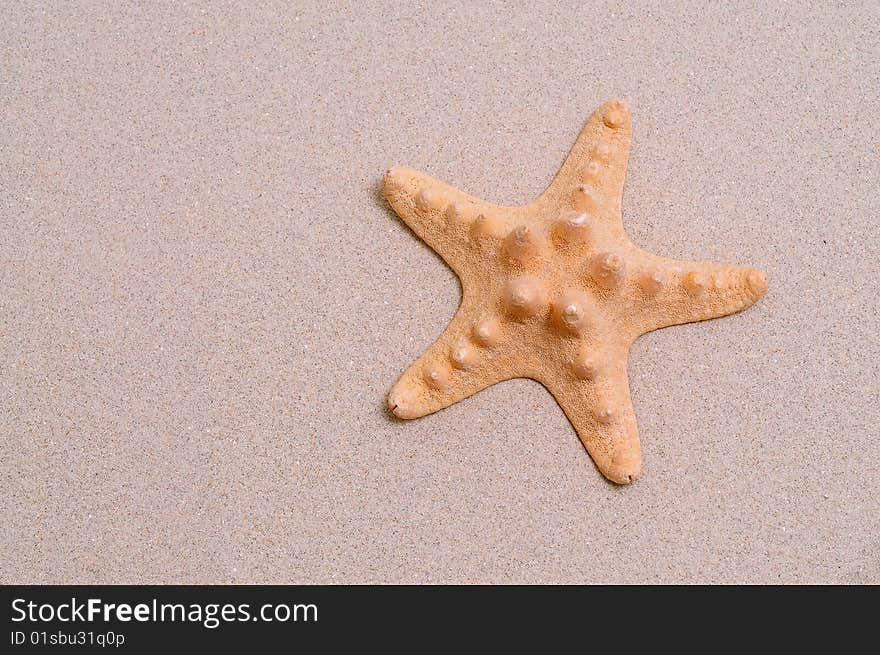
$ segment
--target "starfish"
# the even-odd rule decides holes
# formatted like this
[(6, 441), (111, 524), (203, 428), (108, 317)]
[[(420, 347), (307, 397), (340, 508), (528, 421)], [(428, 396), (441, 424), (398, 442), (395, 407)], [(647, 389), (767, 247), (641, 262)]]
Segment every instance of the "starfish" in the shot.
[(767, 290), (767, 275), (757, 270), (733, 265), (677, 261), (646, 252), (629, 241), (622, 223), (622, 196), (632, 130), (630, 107), (622, 100), (610, 100), (590, 117), (550, 186), (532, 203), (518, 207), (495, 206), (414, 170), (393, 167), (383, 178), (383, 195), (403, 221), (447, 262), (461, 280), (462, 297), (459, 309), (442, 335), (402, 376), (388, 396), (388, 407), (398, 418), (411, 419), (433, 413), (500, 381), (520, 377), (533, 379), (544, 385), (562, 408), (601, 473), (616, 484), (628, 484), (641, 473), (641, 448), (626, 374), (629, 347), (640, 335), (662, 327), (724, 316), (747, 308)]

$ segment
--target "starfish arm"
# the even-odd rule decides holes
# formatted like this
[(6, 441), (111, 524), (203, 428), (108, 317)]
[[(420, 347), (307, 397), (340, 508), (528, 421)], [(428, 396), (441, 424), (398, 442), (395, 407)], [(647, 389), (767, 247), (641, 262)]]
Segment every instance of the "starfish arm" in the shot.
[(499, 218), (505, 209), (479, 199), (417, 171), (403, 168), (393, 168), (386, 172), (382, 185), (382, 193), (396, 214), (458, 273), (468, 259), (470, 252), (477, 248), (483, 236), (497, 238), (503, 233), (503, 223)]
[(476, 393), (483, 389), (513, 376), (508, 373), (505, 343), (501, 340), (498, 326), (490, 321), (473, 320), (474, 311), (466, 306), (472, 304), (464, 301), (449, 326), (431, 347), (405, 371), (388, 395), (388, 409), (399, 418), (414, 419), (436, 412)]
[(767, 277), (763, 272), (747, 267), (723, 264), (683, 262), (653, 258), (655, 263), (642, 266), (634, 272), (635, 281), (642, 293), (636, 297), (639, 306), (632, 308), (633, 328), (638, 332), (630, 336), (634, 338), (640, 334), (663, 327), (725, 316), (745, 309), (754, 304), (767, 290)]
[(553, 212), (559, 207), (568, 207), (573, 210), (585, 212), (600, 222), (615, 226), (623, 233), (621, 214), (622, 196), (630, 148), (632, 130), (630, 109), (623, 100), (611, 100), (602, 105), (585, 124), (562, 166), (549, 186), (531, 206), (543, 213)]
[(575, 429), (580, 439), (602, 474), (611, 481), (620, 484), (629, 484), (639, 476), (641, 471), (641, 450), (634, 410), (631, 401), (626, 366), (626, 351), (617, 356), (606, 350), (591, 365), (593, 371), (588, 379), (575, 376), (564, 378), (559, 376), (541, 381), (553, 395)]

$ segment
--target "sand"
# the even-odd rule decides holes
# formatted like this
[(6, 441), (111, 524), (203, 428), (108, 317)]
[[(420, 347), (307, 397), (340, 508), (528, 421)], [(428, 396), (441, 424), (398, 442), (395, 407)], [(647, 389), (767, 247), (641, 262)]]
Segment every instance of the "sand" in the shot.
[[(528, 3), (527, 9), (454, 2), (444, 11), (395, 2), (366, 7), (163, 5), (3, 6), (0, 13), (0, 573), (3, 583), (440, 582), (880, 582), (878, 230), (880, 206), (880, 13), (867, 2), (847, 9), (799, 2), (765, 10), (677, 2), (669, 12), (647, 11), (635, 3)], [(385, 395), (399, 375), (441, 333), (460, 300), (453, 273), (391, 213), (376, 193), (383, 171), (394, 164), (414, 167), (495, 203), (522, 204), (544, 189), (593, 108), (617, 95), (634, 106), (634, 139), (624, 203), (624, 221), (634, 243), (664, 256), (752, 265), (769, 273), (771, 290), (756, 306), (736, 316), (654, 332), (636, 342), (628, 366), (645, 461), (641, 480), (619, 489), (602, 478), (550, 394), (532, 380), (508, 381), (418, 422), (395, 421), (385, 410)]]

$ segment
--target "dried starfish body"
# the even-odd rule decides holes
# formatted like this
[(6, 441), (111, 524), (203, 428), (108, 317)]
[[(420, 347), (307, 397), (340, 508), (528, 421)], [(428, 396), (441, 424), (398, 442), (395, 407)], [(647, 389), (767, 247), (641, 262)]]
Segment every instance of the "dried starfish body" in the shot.
[(627, 376), (627, 356), (631, 343), (643, 333), (667, 326), (723, 316), (747, 308), (766, 292), (767, 278), (761, 271), (732, 265), (675, 261), (641, 250), (629, 241), (622, 224), (621, 203), (632, 129), (629, 107), (622, 100), (612, 100), (603, 105), (588, 121), (550, 187), (535, 201), (523, 207), (504, 207), (485, 202), (416, 171), (399, 168), (389, 170), (383, 180), (383, 193), (396, 213), (451, 266), (461, 280), (463, 292), (460, 308), (442, 336), (403, 375), (389, 395), (388, 408), (399, 418), (413, 419), (435, 412), (500, 381), (520, 376), (540, 381), (556, 398), (601, 472), (613, 482), (625, 484), (637, 478), (641, 470), (641, 453)]

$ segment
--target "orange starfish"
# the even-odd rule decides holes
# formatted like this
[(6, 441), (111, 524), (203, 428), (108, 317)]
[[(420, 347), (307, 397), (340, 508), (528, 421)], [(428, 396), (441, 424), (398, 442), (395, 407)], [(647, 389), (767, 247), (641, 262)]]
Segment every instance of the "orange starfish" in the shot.
[(458, 312), (437, 342), (406, 371), (388, 396), (389, 409), (399, 418), (418, 418), (446, 407), (500, 381), (517, 377), (532, 378), (543, 384), (557, 400), (602, 474), (621, 485), (636, 480), (641, 470), (641, 451), (627, 377), (627, 351), (638, 336), (661, 327), (728, 315), (748, 307), (767, 291), (767, 276), (758, 270), (730, 265), (676, 261), (644, 252), (629, 240), (622, 225), (621, 204), (632, 129), (629, 107), (619, 99), (605, 103), (588, 121), (551, 185), (533, 203), (520, 207), (504, 207), (485, 202), (416, 171), (398, 168), (386, 172), (382, 191), (396, 213), (457, 272), (462, 284), (462, 300)]

